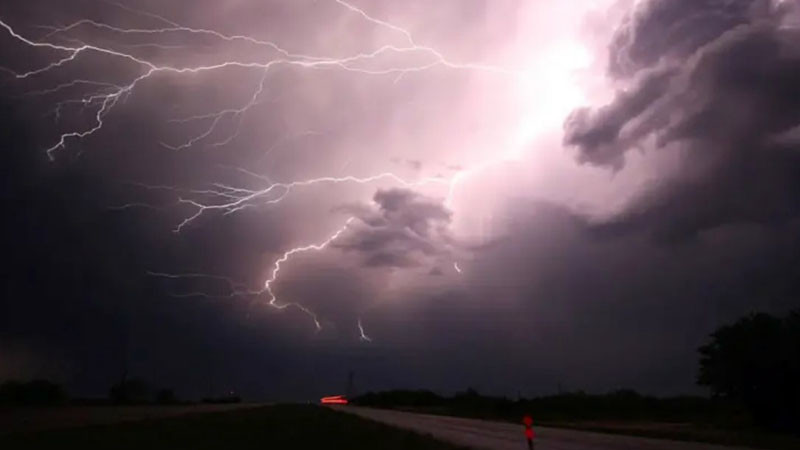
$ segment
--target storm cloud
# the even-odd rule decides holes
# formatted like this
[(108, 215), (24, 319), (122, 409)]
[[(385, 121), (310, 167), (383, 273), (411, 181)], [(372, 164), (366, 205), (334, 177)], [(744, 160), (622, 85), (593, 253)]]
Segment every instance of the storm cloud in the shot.
[[(341, 391), (352, 369), (359, 389), (428, 388), (450, 392), (470, 387), (505, 395), (551, 393), (560, 388), (599, 391), (629, 387), (652, 393), (694, 393), (695, 350), (715, 327), (754, 310), (781, 312), (796, 305), (800, 290), (800, 52), (796, 1), (587, 0), (351, 1), (364, 15), (336, 1), (276, 1), (199, 0), (186, 4), (144, 0), (123, 2), (33, 0), (0, 7), (0, 96), (2, 163), (2, 252), (9, 268), (0, 275), (0, 378), (51, 376), (79, 395), (102, 395), (124, 373), (144, 377), (190, 398), (237, 391), (247, 398), (299, 400)], [(63, 46), (96, 45), (72, 58), (63, 50), (32, 46), (9, 31), (29, 39)], [(162, 63), (171, 67), (134, 81)]]
[(422, 265), (423, 260), (446, 255), (452, 239), (448, 230), (451, 214), (443, 205), (442, 201), (426, 197), (407, 189), (380, 190), (374, 195), (374, 205), (356, 205), (340, 208), (351, 213), (361, 222), (361, 226), (352, 226), (346, 236), (332, 244), (335, 248), (348, 252), (359, 252), (366, 267), (412, 267)]
[[(622, 28), (611, 47), (612, 61), (626, 58), (637, 62), (635, 81), (608, 105), (575, 111), (565, 124), (565, 143), (577, 147), (580, 162), (620, 169), (628, 152), (672, 152), (679, 155), (680, 167), (672, 173), (665, 173), (662, 181), (639, 194), (625, 212), (603, 226), (609, 229), (647, 228), (664, 238), (684, 238), (703, 230), (730, 223), (768, 223), (789, 221), (797, 217), (800, 209), (795, 193), (800, 185), (800, 162), (797, 144), (789, 137), (800, 121), (800, 55), (796, 44), (800, 36), (796, 28), (784, 25), (784, 19), (793, 12), (788, 3), (770, 7), (768, 2), (729, 2), (715, 9), (716, 2), (654, 2), (645, 3), (634, 11), (628, 25)], [(715, 19), (716, 26), (698, 27), (691, 23)], [(652, 23), (666, 26), (649, 26), (647, 34), (634, 31)], [(688, 31), (679, 33), (675, 30), (685, 23)], [(612, 62), (612, 74), (618, 75)]]

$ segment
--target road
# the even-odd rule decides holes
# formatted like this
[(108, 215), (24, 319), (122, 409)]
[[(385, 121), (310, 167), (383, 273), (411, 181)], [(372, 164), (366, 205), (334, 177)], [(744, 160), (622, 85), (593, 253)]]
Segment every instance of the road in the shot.
[[(526, 450), (527, 446), (524, 439), (523, 426), (507, 423), (404, 412), (347, 406), (334, 408), (339, 411), (352, 413), (359, 416), (397, 427), (431, 435), (440, 440), (477, 449), (504, 450)], [(675, 441), (543, 427), (534, 427), (537, 435), (535, 450), (700, 450), (746, 450), (741, 447), (728, 447), (716, 445)]]

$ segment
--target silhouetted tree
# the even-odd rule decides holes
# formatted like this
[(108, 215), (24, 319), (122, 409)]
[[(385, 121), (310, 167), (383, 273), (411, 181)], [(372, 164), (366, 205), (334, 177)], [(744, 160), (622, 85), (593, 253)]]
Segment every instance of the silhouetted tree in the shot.
[(423, 407), (438, 406), (444, 404), (445, 399), (431, 391), (425, 390), (392, 390), (378, 393), (370, 392), (350, 400), (354, 403), (361, 405), (387, 408), (398, 407)]
[(785, 318), (779, 318), (766, 314), (752, 314), (731, 325), (723, 326), (714, 332), (709, 343), (699, 348), (701, 356), (698, 383), (709, 387), (714, 395), (739, 400), (749, 409), (758, 424), (775, 428), (790, 429), (800, 424), (800, 312), (792, 312)]
[(202, 399), (202, 403), (213, 404), (228, 404), (241, 403), (242, 399), (240, 396), (234, 395), (229, 396), (213, 397), (207, 397)]
[(35, 406), (54, 405), (64, 403), (67, 399), (66, 394), (61, 386), (55, 383), (45, 380), (34, 380), (28, 382), (10, 381), (3, 383), (0, 387), (0, 404), (5, 405), (30, 405)]
[(521, 398), (513, 399), (482, 395), (472, 388), (449, 397), (442, 396), (430, 391), (399, 390), (369, 393), (353, 399), (353, 403), (360, 405), (385, 408), (409, 408), (420, 411), (472, 417), (510, 420), (516, 423), (525, 414), (533, 414), (537, 420), (567, 421), (608, 419), (631, 420), (645, 420), (679, 422), (715, 423), (732, 424), (740, 410), (732, 408), (730, 402), (698, 396), (689, 396), (662, 398), (643, 395), (629, 389), (622, 389), (603, 394), (589, 394), (582, 391), (568, 392), (529, 399)]

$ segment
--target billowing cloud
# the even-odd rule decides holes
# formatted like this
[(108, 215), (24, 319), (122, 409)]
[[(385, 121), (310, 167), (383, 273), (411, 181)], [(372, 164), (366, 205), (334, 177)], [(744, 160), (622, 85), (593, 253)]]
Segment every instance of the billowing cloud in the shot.
[[(678, 152), (681, 163), (675, 173), (664, 173), (661, 181), (640, 193), (625, 212), (604, 226), (608, 229), (648, 228), (664, 238), (680, 238), (727, 223), (784, 221), (800, 216), (800, 205), (795, 194), (800, 186), (800, 150), (790, 136), (800, 122), (800, 54), (797, 48), (800, 32), (796, 28), (784, 26), (784, 19), (792, 12), (786, 7), (762, 2), (673, 2), (651, 1), (637, 8), (612, 45), (612, 54), (627, 55), (639, 72), (629, 87), (619, 92), (609, 105), (575, 111), (565, 123), (565, 143), (577, 148), (579, 161), (621, 169), (627, 156), (632, 150)], [(707, 27), (692, 25), (698, 20), (703, 23), (711, 21)], [(699, 34), (692, 36), (681, 24)], [(618, 71), (612, 58), (612, 75)], [(647, 33), (640, 31), (648, 24)]]
[(378, 190), (371, 205), (353, 205), (340, 208), (349, 212), (359, 219), (360, 224), (352, 226), (350, 232), (334, 243), (334, 247), (347, 252), (356, 252), (360, 254), (364, 265), (370, 267), (414, 267), (423, 264), (424, 259), (428, 260), (447, 254), (452, 240), (447, 229), (451, 219), (451, 212), (445, 208), (441, 200), (431, 198), (407, 189)]
[[(32, 47), (0, 28), (0, 59), (6, 71), (25, 72), (55, 66), (23, 79), (0, 73), (2, 173), (0, 240), (11, 268), (0, 275), (0, 349), (13, 354), (0, 376), (59, 376), (78, 395), (103, 395), (125, 369), (191, 396), (215, 395), (233, 388), (250, 398), (299, 400), (339, 390), (352, 368), (360, 389), (423, 387), (453, 390), (470, 386), (505, 395), (550, 393), (559, 387), (599, 391), (626, 386), (657, 393), (692, 391), (696, 348), (716, 325), (754, 309), (780, 310), (799, 297), (798, 174), (797, 11), (794, 1), (532, 0), (351, 0), (363, 15), (337, 1), (195, 0), (190, 8), (159, 0), (79, 1), (32, 0), (0, 6), (0, 20), (23, 36), (65, 45), (94, 44), (177, 67), (207, 67), (197, 73), (165, 71), (143, 80), (106, 110), (102, 127), (46, 154), (63, 133), (92, 129), (106, 94), (144, 74), (148, 66), (109, 53), (87, 51), (59, 63), (68, 53)], [(267, 42), (280, 45), (295, 63), (262, 66), (282, 54)], [(648, 235), (681, 240), (681, 246), (652, 241)], [(279, 304), (304, 307), (271, 308), (266, 284)], [(593, 220), (576, 214), (587, 203)], [(155, 32), (178, 24), (197, 28)], [(612, 20), (635, 4), (622, 23)]]
[(627, 77), (664, 61), (679, 62), (693, 55), (698, 49), (715, 40), (725, 32), (741, 25), (748, 24), (761, 20), (769, 20), (774, 11), (771, 0), (734, 0), (721, 2), (714, 0), (647, 0), (639, 2), (625, 18), (613, 37), (609, 47), (610, 58), (609, 71), (614, 77)]
[(579, 148), (578, 158), (580, 162), (610, 166), (618, 169), (622, 167), (625, 152), (634, 147), (639, 139), (652, 130), (645, 123), (655, 103), (660, 101), (677, 71), (673, 69), (656, 69), (643, 75), (630, 90), (619, 92), (613, 102), (608, 105), (594, 109), (590, 108), (582, 108), (575, 111), (565, 121), (565, 143)]

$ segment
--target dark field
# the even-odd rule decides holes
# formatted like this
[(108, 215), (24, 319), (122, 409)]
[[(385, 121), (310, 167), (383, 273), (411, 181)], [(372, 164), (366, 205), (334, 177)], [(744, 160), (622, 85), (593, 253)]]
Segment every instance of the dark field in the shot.
[(90, 406), (76, 406), (68, 405), (53, 407), (20, 407), (0, 408), (0, 435), (19, 432), (29, 432), (100, 425), (106, 425), (147, 420), (162, 419), (190, 414), (231, 411), (241, 409), (263, 406), (258, 404), (196, 404), (192, 405), (147, 405), (125, 406), (100, 405)]
[(277, 405), (223, 412), (215, 412), (133, 422), (55, 430), (0, 435), (0, 449), (49, 448), (72, 449), (171, 449), (263, 449), (418, 449), (443, 450), (460, 448), (430, 438), (320, 407), (308, 405)]

